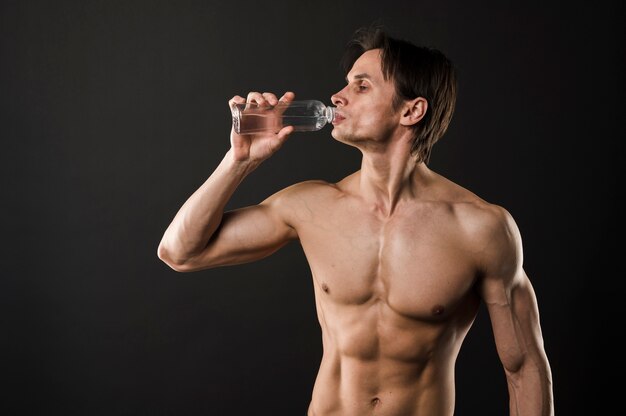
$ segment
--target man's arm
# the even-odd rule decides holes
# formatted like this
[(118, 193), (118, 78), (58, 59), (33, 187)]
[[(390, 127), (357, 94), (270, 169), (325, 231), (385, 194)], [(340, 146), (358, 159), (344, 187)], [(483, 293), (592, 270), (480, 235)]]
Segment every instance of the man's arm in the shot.
[[(224, 213), (224, 208), (236, 189), (246, 176), (279, 149), (293, 130), (293, 127), (284, 127), (277, 133), (266, 133), (243, 136), (231, 131), (231, 148), (217, 168), (198, 190), (194, 192), (179, 210), (165, 232), (157, 250), (158, 257), (175, 270), (185, 272), (232, 264), (237, 264), (257, 260), (270, 254), (298, 236), (295, 231), (284, 219), (281, 209), (281, 201), (292, 187), (286, 189), (273, 195), (258, 205), (242, 208)], [(249, 93), (247, 99), (237, 96), (230, 99), (229, 104), (255, 101), (260, 105), (276, 104), (277, 99), (272, 93)], [(293, 93), (288, 92), (279, 100), (288, 101), (293, 100)]]
[(523, 258), (521, 237), (517, 226), (508, 211), (494, 205), (487, 234), (487, 242), (482, 254), (482, 262), (483, 274), (480, 285), (480, 293), (486, 304), (491, 321), (498, 354), (505, 369), (510, 399), (510, 416), (554, 416), (554, 410), (551, 369), (544, 349), (536, 297), (531, 283), (522, 266)]

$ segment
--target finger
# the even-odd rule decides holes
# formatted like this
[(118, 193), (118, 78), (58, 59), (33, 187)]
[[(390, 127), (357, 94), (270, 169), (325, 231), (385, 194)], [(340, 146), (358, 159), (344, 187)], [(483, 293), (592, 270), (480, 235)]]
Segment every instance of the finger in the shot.
[[(238, 95), (233, 96), (228, 102), (229, 107), (231, 111), (233, 118), (245, 107), (245, 102), (246, 102), (245, 98), (242, 97)], [(233, 132), (234, 130), (234, 121), (233, 123)]]
[(246, 99), (238, 95), (234, 95), (228, 102), (230, 106), (232, 104), (235, 103), (245, 103), (246, 101)]
[(283, 94), (279, 100), (280, 101), (284, 101), (288, 102), (292, 101), (295, 97), (295, 93), (291, 92), (292, 91), (288, 91)]
[(279, 150), (283, 145), (289, 136), (294, 130), (293, 126), (288, 126), (281, 129), (275, 137), (270, 141), (268, 145), (272, 154)]
[[(294, 92), (288, 91), (278, 100), (281, 102), (287, 104), (291, 103), (295, 97), (295, 96)], [(286, 111), (289, 106), (290, 105), (286, 105), (282, 106), (279, 106), (277, 110), (278, 114), (282, 114)]]
[(246, 99), (238, 95), (233, 96), (228, 102), (229, 107), (233, 112), (233, 108), (237, 105), (241, 105), (246, 103)]
[(247, 103), (255, 103), (259, 106), (265, 106), (269, 105), (266, 100), (261, 93), (257, 92), (249, 92), (247, 96)]
[(282, 144), (295, 129), (293, 126), (285, 126), (278, 132), (277, 137), (278, 141)]
[(268, 92), (264, 92), (262, 95), (270, 105), (274, 106), (278, 103), (278, 99), (277, 99), (275, 94)]

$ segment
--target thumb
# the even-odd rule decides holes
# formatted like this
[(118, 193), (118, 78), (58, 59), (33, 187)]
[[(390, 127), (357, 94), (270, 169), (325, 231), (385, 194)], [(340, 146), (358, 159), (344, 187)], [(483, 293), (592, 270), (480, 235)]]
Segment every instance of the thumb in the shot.
[(272, 147), (275, 151), (279, 149), (286, 141), (289, 136), (295, 129), (293, 126), (287, 126), (285, 127), (284, 127), (280, 130), (272, 141)]
[(279, 101), (288, 102), (293, 101), (293, 100), (295, 97), (295, 93), (294, 93), (291, 91), (287, 91), (283, 96), (279, 98)]

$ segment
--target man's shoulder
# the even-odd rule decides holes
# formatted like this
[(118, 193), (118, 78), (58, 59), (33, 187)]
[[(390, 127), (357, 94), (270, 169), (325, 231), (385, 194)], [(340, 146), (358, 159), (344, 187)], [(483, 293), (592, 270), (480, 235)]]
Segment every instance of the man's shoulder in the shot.
[(486, 200), (470, 191), (464, 189), (461, 191), (455, 192), (455, 194), (451, 196), (447, 202), (451, 204), (454, 208), (455, 213), (461, 215), (471, 221), (493, 221), (507, 211), (505, 208), (495, 203)]
[(516, 223), (512, 215), (506, 208), (499, 204), (487, 201), (477, 196), (475, 196), (458, 203), (454, 204), (454, 211), (466, 236), (477, 245), (483, 245), (496, 241), (500, 243), (503, 247), (516, 240), (519, 235), (519, 231)]
[(515, 222), (510, 212), (503, 206), (497, 203), (491, 202), (471, 191), (451, 181), (447, 180), (448, 184), (443, 201), (449, 206), (461, 225), (472, 237), (483, 236), (486, 238), (494, 237), (494, 233), (505, 233), (515, 227)]
[(480, 198), (476, 198), (464, 203), (456, 204), (455, 210), (458, 214), (469, 226), (473, 226), (477, 229), (488, 231), (500, 228), (512, 220), (512, 216), (508, 210), (502, 206), (497, 204), (488, 202)]
[(473, 252), (477, 254), (477, 263), (482, 271), (490, 271), (489, 273), (498, 276), (504, 276), (509, 275), (504, 271), (515, 269), (520, 264), (522, 248), (520, 231), (516, 222), (509, 210), (501, 205), (478, 198), (470, 204), (461, 204), (460, 213), (462, 234), (466, 245)]
[(280, 193), (285, 195), (288, 199), (290, 197), (301, 198), (312, 198), (309, 200), (318, 200), (321, 202), (328, 202), (327, 198), (335, 198), (353, 194), (353, 193), (360, 171), (355, 171), (342, 178), (336, 182), (331, 182), (319, 179), (311, 179), (295, 183), (282, 189)]
[(294, 183), (284, 188), (279, 192), (289, 199), (294, 197), (299, 198), (316, 195), (329, 192), (336, 192), (337, 188), (336, 184), (319, 179), (313, 179), (309, 180), (306, 180)]
[(303, 208), (309, 207), (316, 201), (320, 201), (325, 200), (338, 191), (336, 184), (322, 180), (314, 179), (294, 183), (281, 189), (266, 199), (263, 203), (269, 203), (278, 208), (285, 208), (289, 210), (299, 210)]
[(438, 183), (439, 185), (436, 199), (452, 207), (454, 213), (463, 219), (471, 223), (479, 222), (485, 225), (498, 222), (504, 219), (509, 213), (504, 207), (495, 203), (488, 201), (474, 192), (459, 184), (438, 174), (439, 179)]

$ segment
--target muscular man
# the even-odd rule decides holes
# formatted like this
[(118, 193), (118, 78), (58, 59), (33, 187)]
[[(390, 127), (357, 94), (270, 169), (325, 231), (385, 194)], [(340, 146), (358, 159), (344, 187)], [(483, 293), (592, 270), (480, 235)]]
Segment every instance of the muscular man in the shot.
[[(338, 114), (333, 123), (332, 137), (363, 152), (361, 168), (335, 184), (317, 180), (300, 182), (280, 190), (257, 205), (223, 212), (225, 205), (243, 179), (282, 146), (294, 128), (285, 126), (279, 132), (241, 136), (231, 131), (231, 148), (211, 176), (183, 205), (167, 229), (158, 248), (158, 257), (175, 270), (185, 272), (250, 262), (269, 256), (291, 241), (299, 240), (312, 271), (317, 311), (323, 337), (323, 356), (308, 410), (308, 416), (452, 416), (455, 402), (454, 365), (463, 341), (476, 316), (480, 302), (484, 300), (491, 320), (497, 349), (508, 383), (511, 415), (554, 415), (551, 372), (543, 345), (535, 292), (523, 268), (522, 242), (517, 225), (509, 213), (429, 169), (427, 165), (433, 144), (444, 134), (453, 114), (456, 96), (456, 78), (451, 63), (441, 52), (390, 37), (379, 29), (358, 31), (346, 50), (347, 85), (330, 98)], [(278, 102), (275, 94), (252, 92), (245, 98), (235, 95), (228, 104), (252, 102), (268, 106)], [(287, 92), (279, 100), (292, 101), (295, 94)]]

